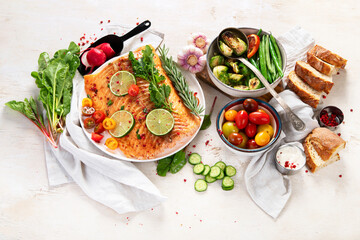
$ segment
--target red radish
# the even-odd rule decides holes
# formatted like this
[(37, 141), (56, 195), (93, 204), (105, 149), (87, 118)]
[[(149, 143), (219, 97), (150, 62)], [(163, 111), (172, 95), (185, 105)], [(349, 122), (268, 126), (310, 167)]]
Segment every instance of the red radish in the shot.
[(108, 59), (112, 58), (115, 54), (115, 51), (112, 49), (110, 44), (108, 43), (103, 43), (99, 45), (95, 48), (98, 49), (102, 50), (105, 54), (107, 59)]
[(103, 51), (96, 48), (91, 48), (87, 53), (86, 58), (88, 63), (92, 68), (94, 67), (101, 66), (104, 62), (105, 64), (106, 59), (106, 55)]

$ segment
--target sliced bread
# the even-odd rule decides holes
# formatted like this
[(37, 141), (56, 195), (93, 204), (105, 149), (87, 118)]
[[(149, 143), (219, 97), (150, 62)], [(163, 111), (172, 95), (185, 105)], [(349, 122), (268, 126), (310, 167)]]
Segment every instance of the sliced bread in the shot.
[(340, 151), (344, 149), (345, 148), (346, 142), (339, 136), (330, 130), (326, 128), (315, 128), (312, 132), (309, 140), (316, 151), (323, 160), (326, 161), (330, 159), (334, 156)]
[(303, 145), (304, 146), (304, 150), (306, 157), (306, 163), (311, 172), (314, 172), (320, 169), (329, 165), (330, 164), (340, 160), (340, 155), (338, 154), (334, 155), (333, 157), (326, 161), (325, 161), (320, 157), (315, 149), (307, 139), (306, 139)]
[(302, 101), (314, 108), (316, 108), (319, 103), (321, 95), (321, 92), (315, 90), (308, 85), (304, 82), (296, 75), (294, 71), (293, 71), (289, 73), (288, 80), (288, 87), (299, 96)]
[(320, 59), (313, 54), (309, 52), (307, 54), (307, 61), (310, 65), (321, 73), (326, 75), (329, 76), (330, 76), (336, 73), (337, 72), (337, 68), (334, 66)]
[(347, 61), (347, 60), (332, 52), (318, 45), (315, 45), (310, 51), (310, 53), (314, 54), (317, 57), (326, 62), (335, 66), (335, 67), (344, 69), (346, 65)]
[(295, 73), (302, 79), (310, 86), (313, 88), (318, 91), (323, 91), (328, 94), (330, 91), (333, 85), (332, 78), (319, 72), (314, 68), (307, 63), (303, 61), (297, 61), (295, 67)]

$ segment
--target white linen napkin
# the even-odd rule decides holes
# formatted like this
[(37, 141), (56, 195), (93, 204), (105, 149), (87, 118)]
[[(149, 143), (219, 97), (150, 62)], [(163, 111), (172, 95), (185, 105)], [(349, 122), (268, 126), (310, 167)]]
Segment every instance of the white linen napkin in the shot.
[[(141, 171), (135, 167), (132, 163), (115, 159), (96, 148), (85, 135), (80, 125), (78, 114), (78, 102), (79, 94), (84, 88), (83, 77), (77, 73), (73, 81), (73, 93), (71, 105), (71, 111), (66, 118), (66, 128), (59, 141), (59, 148), (55, 149), (45, 142), (45, 157), (47, 166), (49, 183), (50, 186), (55, 186), (73, 181), (75, 181), (89, 197), (113, 209), (120, 214), (123, 213), (144, 210), (156, 206), (166, 199)], [(164, 34), (148, 30), (140, 34), (125, 42), (123, 52), (124, 53), (146, 44), (152, 44), (155, 48), (159, 46), (163, 40)], [(107, 25), (98, 37), (111, 33), (116, 32), (120, 35), (129, 31), (132, 27), (121, 26), (117, 25)]]
[[(289, 90), (286, 90), (280, 93), (280, 95), (294, 112), (306, 123), (306, 129), (301, 132), (296, 131), (285, 115), (284, 111), (274, 98), (269, 102), (278, 112), (282, 121), (282, 131), (279, 141), (261, 156), (257, 156), (252, 158), (245, 172), (245, 181), (248, 192), (255, 203), (264, 211), (272, 217), (276, 219), (283, 209), (291, 194), (291, 185), (289, 177), (280, 174), (276, 168), (274, 158), (278, 147), (285, 142), (289, 142), (300, 141), (304, 138), (316, 127), (318, 127), (318, 122), (313, 119), (314, 111), (310, 106), (302, 102), (295, 93)], [(299, 27), (295, 27), (288, 32), (277, 38), (283, 46), (287, 54), (287, 65), (286, 72), (284, 76), (287, 77), (288, 73), (293, 70), (297, 60), (303, 59), (309, 49), (314, 45), (314, 41), (310, 34)], [(300, 143), (297, 144), (301, 147)]]

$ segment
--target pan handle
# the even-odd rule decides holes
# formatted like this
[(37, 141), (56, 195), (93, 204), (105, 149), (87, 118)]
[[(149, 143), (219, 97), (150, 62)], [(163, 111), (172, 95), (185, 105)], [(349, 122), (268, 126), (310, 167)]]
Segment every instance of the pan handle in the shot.
[(151, 26), (151, 22), (148, 20), (147, 20), (143, 22), (127, 33), (125, 35), (121, 36), (122, 40), (125, 41), (134, 36), (146, 30), (147, 29)]

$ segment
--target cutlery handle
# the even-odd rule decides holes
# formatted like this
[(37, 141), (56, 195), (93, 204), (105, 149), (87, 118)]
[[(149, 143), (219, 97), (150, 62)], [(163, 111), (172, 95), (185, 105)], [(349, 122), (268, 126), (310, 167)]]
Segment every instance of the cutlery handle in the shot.
[(127, 33), (125, 35), (121, 36), (122, 40), (125, 41), (134, 36), (146, 30), (147, 29), (151, 26), (151, 22), (148, 20), (147, 20), (143, 22)]
[(288, 118), (292, 124), (296, 131), (303, 131), (305, 128), (305, 123), (294, 113), (292, 111), (288, 105), (286, 103), (270, 85), (266, 79), (263, 76), (260, 71), (247, 60), (244, 58), (239, 58), (239, 60), (252, 70), (259, 79), (263, 84), (269, 91), (270, 93), (276, 100), (284, 110)]

